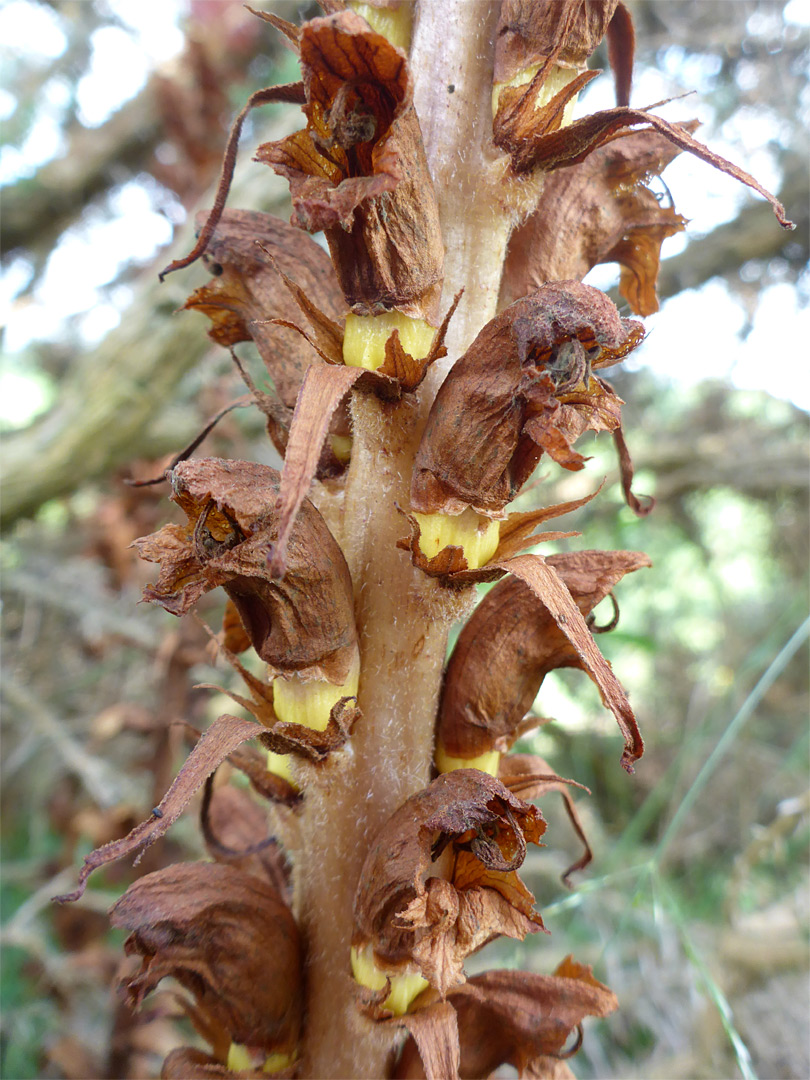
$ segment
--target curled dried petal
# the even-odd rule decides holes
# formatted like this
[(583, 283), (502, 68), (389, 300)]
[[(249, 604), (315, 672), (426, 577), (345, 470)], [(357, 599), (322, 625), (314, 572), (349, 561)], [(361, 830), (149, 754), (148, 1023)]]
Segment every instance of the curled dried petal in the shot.
[(210, 863), (193, 863), (168, 867), (137, 880), (110, 910), (112, 925), (132, 931), (125, 945), (128, 954), (137, 953), (143, 958), (140, 971), (125, 983), (130, 1004), (137, 1005), (164, 977), (171, 976), (194, 995), (197, 1008), (215, 1026), (226, 1030), (234, 1042), (260, 1048), (267, 1053), (295, 1051), (300, 1026), (302, 957), (298, 931), (290, 910), (268, 882), (228, 866)]
[(300, 40), (302, 69), (307, 98), (308, 128), (279, 142), (262, 145), (256, 157), (290, 180), (295, 224), (310, 231), (324, 230), (346, 301), (357, 314), (372, 315), (393, 306), (406, 314), (434, 321), (439, 297), (443, 258), (437, 206), (416, 115), (411, 102), (412, 87), (405, 54), (369, 27), (363, 19), (348, 10), (303, 24)]
[[(635, 314), (649, 315), (659, 308), (655, 291), (662, 240), (684, 229), (687, 220), (657, 198), (648, 186), (649, 178), (659, 175), (681, 150), (656, 131), (627, 133), (606, 143), (578, 165), (549, 174), (543, 187), (543, 209), (533, 214), (510, 235), (501, 288), (501, 305), (506, 305), (548, 281), (583, 278), (596, 264), (617, 261), (623, 266), (620, 289)], [(679, 125), (689, 132), (694, 131), (697, 121)]]
[[(538, 843), (546, 827), (540, 812), (515, 797), (497, 779), (475, 770), (460, 770), (435, 779), (428, 787), (405, 802), (376, 837), (364, 864), (355, 900), (355, 932), (352, 945), (357, 949), (372, 948), (375, 962), (382, 971), (391, 974), (417, 970), (442, 993), (463, 980), (464, 957), (499, 934), (521, 938), (544, 927), (533, 909), (533, 898), (514, 871), (523, 860), (527, 842)], [(433, 865), (437, 873), (429, 877)]]
[(618, 398), (605, 413), (604, 404), (610, 397), (610, 389), (590, 375), (590, 370), (618, 362), (640, 342), (644, 333), (639, 323), (621, 318), (612, 302), (599, 291), (576, 281), (549, 283), (513, 304), (485, 326), (466, 353), (456, 362), (435, 399), (415, 460), (411, 492), (411, 509), (423, 513), (460, 514), (468, 505), (485, 516), (498, 517), (534, 469), (544, 450), (566, 467), (582, 467), (579, 455), (572, 456), (569, 440), (570, 415), (561, 411), (566, 393), (578, 395), (570, 401), (575, 410), (594, 406), (599, 426), (611, 426)]
[(279, 473), (268, 467), (248, 462), (201, 459), (181, 463), (171, 474), (173, 496), (190, 519), (186, 526), (170, 525), (136, 543), (142, 558), (162, 565), (157, 584), (147, 587), (143, 595), (174, 614), (184, 614), (209, 590), (222, 585), (235, 605), (256, 652), (277, 672), (295, 672), (341, 685), (358, 658), (351, 581), (346, 561), (318, 511), (305, 499), (290, 535), (287, 554), (287, 572), (283, 581), (272, 580), (266, 561), (279, 532), (279, 513), (274, 509), (279, 493)]
[[(521, 722), (530, 709), (546, 675), (553, 670), (566, 667), (585, 668), (582, 659), (550, 611), (522, 580), (507, 576), (487, 593), (461, 632), (447, 667), (437, 723), (437, 744), (452, 758), (473, 759), (490, 750), (506, 751), (522, 731)], [(555, 569), (583, 615), (588, 615), (626, 574), (650, 565), (649, 557), (639, 552), (580, 551), (549, 556), (545, 561)]]

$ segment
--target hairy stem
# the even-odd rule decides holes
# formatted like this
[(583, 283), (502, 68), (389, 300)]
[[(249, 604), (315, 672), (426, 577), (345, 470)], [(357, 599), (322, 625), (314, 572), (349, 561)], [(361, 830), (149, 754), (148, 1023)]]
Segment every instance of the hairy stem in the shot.
[(307, 939), (307, 1014), (300, 1077), (379, 1077), (385, 1075), (397, 1029), (365, 1021), (357, 1011), (349, 964), (353, 899), (365, 855), (376, 833), (404, 800), (425, 786), (430, 777), (436, 711), (449, 627), (474, 604), (473, 590), (455, 591), (442, 586), (413, 567), (409, 555), (395, 546), (409, 526), (397, 508), (408, 509), (413, 460), (433, 397), (448, 368), (495, 312), (507, 237), (514, 215), (508, 205), (494, 196), (504, 172), (491, 141), (491, 55), (498, 5), (447, 0), (423, 0), (412, 52), (416, 100), (440, 207), (445, 250), (444, 307), (461, 287), (466, 295), (450, 326), (447, 361), (429, 374), (420, 393), (393, 405), (356, 393), (353, 406), (353, 450), (345, 497), (342, 544), (355, 586), (355, 606), (361, 653), (359, 704), (362, 714), (347, 748), (307, 778), (302, 820), (304, 846), (298, 866), (299, 919)]
[(353, 405), (354, 437), (344, 519), (344, 548), (355, 585), (355, 603), (361, 653), (361, 674), (358, 701), (362, 713), (348, 749), (307, 779), (302, 825), (305, 848), (299, 867), (300, 917), (309, 945), (306, 1056), (300, 1076), (383, 1076), (395, 1031), (363, 1020), (357, 1011), (349, 966), (349, 950), (353, 923), (352, 902), (366, 852), (379, 829), (404, 800), (425, 786), (429, 779), (436, 709), (449, 627), (470, 608), (470, 592), (445, 589), (413, 567), (408, 553), (396, 548), (396, 540), (407, 533), (407, 522), (396, 506), (408, 506), (411, 467), (429, 402), (409, 399), (392, 406), (369, 396), (357, 396)]

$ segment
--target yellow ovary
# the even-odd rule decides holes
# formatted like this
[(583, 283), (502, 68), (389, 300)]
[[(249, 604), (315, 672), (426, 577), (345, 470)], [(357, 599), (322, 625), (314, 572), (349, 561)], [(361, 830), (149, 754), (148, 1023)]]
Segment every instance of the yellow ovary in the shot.
[(391, 311), (375, 316), (361, 316), (349, 313), (346, 318), (343, 348), (344, 363), (349, 366), (363, 367), (369, 370), (376, 370), (385, 362), (385, 345), (394, 330), (398, 330), (400, 342), (404, 350), (415, 359), (423, 359), (429, 352), (436, 330), (423, 320), (409, 317), (397, 311)]
[(468, 759), (452, 757), (446, 753), (441, 745), (437, 745), (435, 755), (435, 764), (440, 774), (463, 768), (473, 768), (497, 777), (501, 752), (494, 750), (488, 751), (476, 757)]
[[(556, 66), (553, 66), (536, 99), (535, 108), (539, 110), (549, 103), (555, 95), (562, 90), (582, 72), (575, 69)], [(492, 94), (492, 115), (496, 114), (501, 93), (505, 87), (518, 87), (528, 85), (540, 69), (541, 64), (536, 64), (520, 71), (510, 80), (504, 83), (494, 84)], [(565, 106), (560, 127), (571, 125), (578, 94), (575, 94)]]
[(400, 4), (398, 8), (376, 8), (369, 4), (352, 0), (349, 5), (352, 10), (366, 20), (374, 31), (385, 37), (390, 43), (406, 52), (409, 51), (411, 38), (413, 5), (409, 2)]
[(498, 545), (500, 523), (481, 516), (468, 507), (460, 515), (452, 516), (441, 514), (413, 514), (420, 527), (419, 548), (430, 559), (447, 546), (460, 546), (463, 550), (469, 569), (476, 569), (482, 566), (493, 556)]
[(406, 1013), (411, 1003), (429, 984), (421, 975), (413, 973), (398, 975), (387, 975), (379, 969), (373, 959), (370, 945), (361, 950), (352, 947), (350, 955), (353, 975), (357, 983), (376, 991), (384, 989), (387, 980), (390, 980), (390, 991), (382, 1006), (398, 1016)]

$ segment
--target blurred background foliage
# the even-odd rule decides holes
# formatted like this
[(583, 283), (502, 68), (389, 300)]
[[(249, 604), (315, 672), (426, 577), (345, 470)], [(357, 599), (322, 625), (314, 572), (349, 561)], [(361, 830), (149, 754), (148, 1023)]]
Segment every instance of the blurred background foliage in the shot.
[[(623, 506), (610, 440), (591, 439), (583, 474), (541, 467), (542, 484), (523, 498), (547, 503), (581, 496), (609, 477), (602, 495), (560, 525), (583, 532), (569, 547), (645, 549), (655, 564), (619, 586), (620, 624), (599, 642), (632, 696), (648, 749), (633, 779), (619, 769), (620, 743), (591, 683), (577, 671), (549, 675), (536, 702), (537, 714), (552, 718), (524, 743), (592, 790), (577, 800), (596, 858), (568, 894), (558, 876), (577, 855), (577, 841), (554, 795), (544, 800), (550, 847), (531, 856), (527, 873), (552, 937), (489, 947), (476, 961), (550, 970), (568, 951), (593, 965), (622, 1001), (619, 1015), (590, 1027), (573, 1068), (580, 1077), (808, 1077), (808, 726), (806, 657), (808, 576), (807, 260), (807, 27), (793, 2), (635, 0), (638, 104), (694, 89), (701, 136), (778, 191), (798, 229), (784, 235), (764, 205), (736, 190), (701, 201), (709, 181), (679, 159), (664, 178), (694, 227), (666, 247), (660, 286), (666, 301), (647, 343), (613, 380), (626, 401), (625, 428), (637, 468), (636, 489), (656, 496), (655, 513), (638, 520)], [(163, 488), (126, 488), (123, 476), (154, 476), (209, 416), (243, 392), (226, 354), (210, 345), (197, 315), (170, 315), (204, 276), (194, 267), (157, 287), (155, 271), (188, 246), (194, 209), (209, 203), (230, 116), (255, 87), (294, 77), (291, 56), (233, 0), (140, 5), (129, 0), (11, 0), (0, 12), (5, 88), (1, 91), (5, 326), (2, 409), (5, 428), (2, 567), (4, 580), (1, 1069), (5, 1078), (155, 1076), (161, 1056), (178, 1043), (171, 996), (155, 994), (144, 1013), (133, 1018), (113, 993), (122, 942), (108, 931), (105, 910), (136, 875), (202, 852), (192, 811), (136, 867), (114, 866), (97, 875), (80, 906), (54, 909), (49, 897), (72, 887), (82, 854), (131, 828), (158, 802), (188, 749), (181, 719), (200, 727), (230, 706), (197, 683), (228, 683), (197, 624), (135, 605), (153, 570), (138, 563), (127, 545), (171, 516)], [(231, 204), (288, 215), (284, 185), (249, 160), (251, 147), (294, 126), (295, 109), (256, 113), (245, 137)], [(241, 409), (224, 419), (199, 453), (273, 461), (260, 418)], [(754, 340), (758, 383), (717, 365), (717, 354)], [(222, 605), (212, 596), (200, 613), (216, 629)], [(266, 3), (289, 19), (316, 8)], [(594, 283), (615, 287), (615, 268), (602, 268)], [(676, 309), (684, 338), (663, 319)]]

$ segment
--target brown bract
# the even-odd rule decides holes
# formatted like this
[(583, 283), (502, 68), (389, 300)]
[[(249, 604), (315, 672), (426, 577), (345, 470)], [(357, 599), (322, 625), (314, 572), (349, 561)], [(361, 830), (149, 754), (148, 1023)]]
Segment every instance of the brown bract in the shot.
[(571, 449), (571, 441), (586, 428), (611, 430), (617, 426), (620, 401), (590, 370), (617, 363), (643, 339), (643, 327), (632, 320), (621, 319), (613, 303), (601, 292), (576, 280), (550, 283), (511, 305), (484, 327), (468, 350), (454, 365), (434, 401), (415, 460), (411, 491), (411, 509), (423, 513), (460, 514), (468, 505), (485, 516), (497, 518), (530, 475), (544, 451), (566, 468), (580, 468), (583, 459)]
[[(578, 165), (552, 173), (544, 184), (542, 212), (536, 211), (510, 235), (501, 288), (501, 304), (508, 304), (548, 281), (583, 278), (594, 265), (615, 261), (621, 264), (620, 291), (635, 314), (646, 316), (658, 310), (656, 288), (662, 240), (684, 229), (687, 221), (670, 206), (661, 203), (648, 186), (649, 179), (659, 174), (681, 151), (656, 131), (625, 134), (606, 143)], [(679, 126), (690, 132), (697, 128), (696, 120)]]
[(515, 872), (525, 857), (527, 842), (538, 843), (546, 827), (539, 810), (513, 796), (499, 781), (473, 768), (442, 775), (400, 807), (377, 836), (364, 863), (354, 904), (355, 926), (353, 945), (359, 949), (371, 944), (376, 965), (389, 974), (418, 970), (441, 994), (464, 980), (463, 958), (500, 934), (520, 939), (543, 928), (542, 918), (533, 910), (533, 897)]
[(211, 863), (192, 863), (168, 867), (137, 880), (110, 910), (112, 925), (132, 931), (124, 946), (127, 953), (142, 956), (141, 970), (125, 982), (128, 1003), (137, 1007), (164, 977), (172, 977), (194, 996), (195, 1004), (189, 1015), (203, 1035), (211, 1041), (216, 1057), (224, 1062), (231, 1041), (271, 1053), (293, 1053), (297, 1044), (302, 1008), (301, 985), (302, 958), (298, 930), (290, 910), (269, 883), (233, 867)]
[[(571, 1055), (565, 1048), (571, 1035), (587, 1016), (605, 1017), (619, 1007), (615, 994), (594, 978), (590, 967), (576, 962), (569, 955), (551, 976), (512, 970), (494, 970), (472, 977), (464, 987), (451, 992), (448, 999), (457, 1013), (460, 1050), (459, 1078), (473, 1080), (491, 1076), (501, 1065), (512, 1065), (521, 1077), (543, 1080), (572, 1075), (570, 1071), (560, 1072), (561, 1059)], [(415, 1042), (409, 1039), (393, 1074), (398, 1080), (416, 1080), (427, 1075)]]
[(616, 0), (525, 0), (503, 0), (496, 36), (494, 67), (494, 83), (505, 83), (526, 69), (551, 59), (559, 66), (581, 70), (604, 36), (617, 6)]
[(435, 321), (442, 277), (443, 251), (436, 201), (424, 151), (420, 128), (411, 100), (412, 87), (405, 55), (349, 10), (303, 24), (300, 35), (300, 54), (306, 101), (307, 128), (283, 140), (261, 146), (256, 157), (290, 180), (295, 224), (309, 231), (324, 230), (345, 300), (357, 314), (375, 314), (393, 307), (407, 314)]
[(526, 88), (507, 88), (503, 91), (493, 126), (493, 142), (509, 154), (512, 172), (517, 175), (539, 170), (547, 172), (577, 164), (616, 135), (643, 124), (646, 130), (655, 130), (680, 149), (685, 150), (750, 187), (769, 201), (780, 224), (789, 230), (796, 227), (787, 219), (783, 205), (752, 176), (693, 138), (685, 125), (673, 124), (650, 112), (625, 106), (599, 112), (561, 128), (563, 109), (572, 95), (597, 73), (585, 72), (556, 95), (546, 106), (536, 108), (535, 103), (541, 87), (536, 87), (537, 78)]
[(357, 646), (350, 575), (343, 554), (314, 505), (304, 501), (290, 535), (287, 552), (287, 572), (283, 582), (271, 579), (267, 559), (278, 537), (279, 517), (275, 507), (279, 492), (279, 474), (271, 468), (254, 463), (216, 459), (199, 459), (180, 463), (170, 475), (174, 499), (189, 517), (186, 526), (168, 525), (158, 532), (135, 542), (142, 558), (162, 565), (158, 581), (144, 590), (144, 596), (177, 616), (189, 611), (207, 591), (222, 585), (236, 607), (254, 648), (275, 672), (293, 672), (342, 684), (356, 656)]
[[(565, 631), (559, 627), (552, 612), (523, 581), (509, 575), (488, 592), (462, 630), (447, 667), (437, 721), (437, 741), (449, 756), (470, 759), (492, 750), (506, 751), (526, 729), (522, 722), (532, 706), (545, 676), (554, 669), (573, 667), (588, 670)], [(587, 616), (626, 574), (652, 564), (644, 553), (621, 551), (581, 551), (548, 556), (545, 562), (555, 570), (573, 598), (583, 616)]]
[[(268, 417), (270, 435), (282, 455), (286, 446), (286, 432), (305, 371), (320, 360), (305, 337), (285, 324), (300, 318), (300, 307), (281, 274), (288, 276), (304, 294), (315, 298), (321, 315), (340, 324), (347, 310), (328, 254), (301, 231), (269, 214), (242, 210), (225, 210), (207, 247), (205, 260), (214, 277), (190, 296), (184, 308), (199, 311), (211, 319), (210, 339), (226, 347), (245, 341), (254, 341), (273, 384), (279, 403), (287, 410), (286, 425), (273, 412)], [(330, 428), (333, 434), (346, 436), (350, 433), (346, 409), (337, 412)], [(202, 211), (197, 218), (199, 229), (207, 222), (210, 212)], [(339, 471), (339, 463), (334, 460), (331, 471)]]

